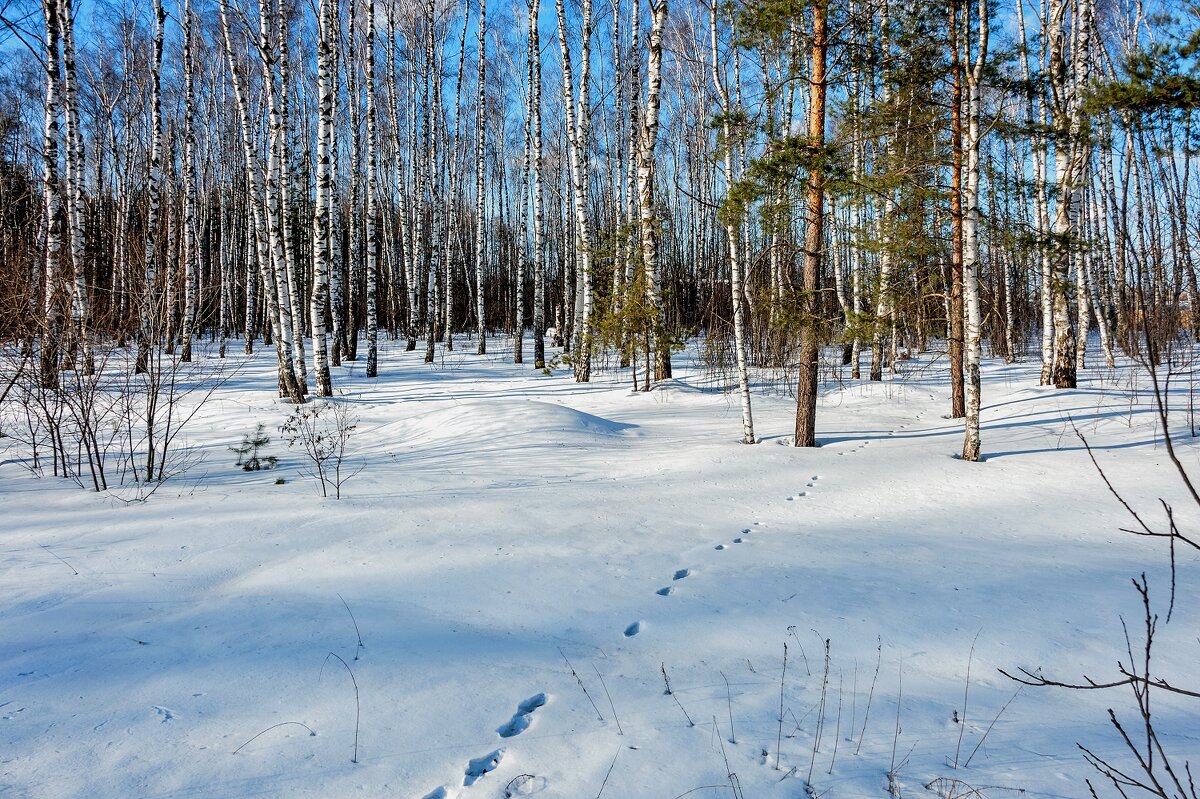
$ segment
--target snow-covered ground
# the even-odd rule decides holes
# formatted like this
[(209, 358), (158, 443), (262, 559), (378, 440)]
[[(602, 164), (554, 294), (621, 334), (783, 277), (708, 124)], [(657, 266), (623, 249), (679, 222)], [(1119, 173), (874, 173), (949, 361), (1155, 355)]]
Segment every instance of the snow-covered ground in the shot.
[[(240, 366), (184, 431), (197, 462), (144, 502), (130, 503), (29, 473), (9, 440), (0, 470), (0, 796), (31, 797), (596, 797), (744, 796), (749, 799), (886, 796), (889, 770), (903, 796), (921, 796), (936, 778), (960, 779), (992, 796), (1085, 797), (1090, 771), (1075, 744), (1129, 763), (1104, 716), (1109, 706), (1133, 723), (1128, 693), (1022, 689), (996, 671), (1027, 667), (1060, 679), (1109, 678), (1126, 655), (1120, 615), (1138, 646), (1142, 611), (1129, 579), (1145, 570), (1164, 617), (1170, 578), (1165, 544), (1119, 532), (1132, 521), (1108, 492), (1067, 420), (1074, 419), (1115, 486), (1148, 521), (1161, 525), (1160, 495), (1175, 503), (1181, 528), (1200, 529), (1166, 457), (1144, 376), (1131, 367), (1090, 369), (1077, 392), (1037, 387), (1037, 363), (985, 364), (984, 464), (963, 463), (941, 371), (918, 359), (893, 381), (826, 385), (818, 412), (819, 450), (790, 447), (794, 405), (778, 390), (755, 395), (758, 446), (743, 446), (737, 399), (712, 389), (688, 353), (677, 359), (676, 379), (647, 394), (630, 393), (627, 373), (600, 374), (590, 385), (508, 364), (508, 349), (480, 358), (465, 347), (428, 367), (401, 346), (384, 346), (379, 379), (364, 379), (361, 364), (335, 370), (335, 386), (360, 419), (350, 447), (362, 471), (345, 484), (343, 500), (323, 499), (277, 431), (292, 408), (275, 400), (271, 352), (229, 358)], [(1158, 629), (1156, 666), (1171, 680), (1196, 686), (1200, 603), (1199, 559), (1182, 549), (1174, 619)], [(1200, 762), (1198, 705), (1162, 697), (1154, 705), (1169, 750)], [(263, 422), (277, 469), (243, 473), (228, 450)], [(1184, 462), (1200, 471), (1186, 415), (1188, 385), (1180, 383), (1174, 427)]]

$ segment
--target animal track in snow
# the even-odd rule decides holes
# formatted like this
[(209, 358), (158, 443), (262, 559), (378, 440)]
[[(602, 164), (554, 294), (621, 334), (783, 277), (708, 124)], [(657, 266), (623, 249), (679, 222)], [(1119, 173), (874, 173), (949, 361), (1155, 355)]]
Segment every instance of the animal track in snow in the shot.
[(728, 546), (724, 544), (717, 544), (714, 548), (715, 550), (720, 551), (725, 550)]
[(624, 636), (628, 638), (634, 637), (640, 633), (642, 629), (643, 622), (639, 620), (627, 626), (624, 631)]
[(840, 451), (837, 453), (839, 456), (847, 454), (852, 454), (859, 451), (865, 447), (870, 443), (869, 440), (864, 440), (856, 446), (850, 449), (844, 451)]
[(502, 738), (509, 738), (520, 734), (529, 728), (533, 712), (547, 703), (546, 693), (540, 693), (525, 700), (518, 705), (517, 711), (509, 721), (496, 730)]
[(498, 768), (504, 756), (506, 750), (502, 748), (482, 757), (470, 760), (465, 773), (464, 786), (470, 786), (482, 777)]
[[(795, 501), (796, 499), (808, 496), (808, 492), (801, 490), (792, 495), (785, 497), (786, 501)], [(805, 488), (816, 488), (816, 482), (820, 479), (820, 475), (814, 475), (805, 484)], [(749, 533), (749, 528), (743, 531)], [(845, 453), (839, 452), (840, 455)]]
[(683, 568), (675, 571), (674, 575), (672, 579), (677, 581), (683, 579), (687, 577), (691, 574), (691, 568)]
[(153, 706), (153, 708), (158, 715), (162, 718), (162, 723), (167, 723), (175, 718), (175, 713), (171, 709), (160, 706)]
[(659, 589), (656, 592), (657, 595), (665, 597), (672, 595), (675, 591), (675, 588), (671, 586), (667, 586)]

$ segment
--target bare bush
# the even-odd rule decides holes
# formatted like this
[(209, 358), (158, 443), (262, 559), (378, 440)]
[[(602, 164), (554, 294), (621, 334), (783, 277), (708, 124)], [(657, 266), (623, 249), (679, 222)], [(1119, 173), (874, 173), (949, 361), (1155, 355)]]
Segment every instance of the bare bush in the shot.
[(341, 499), (341, 485), (362, 470), (362, 465), (350, 469), (347, 459), (349, 442), (359, 422), (346, 405), (336, 400), (323, 400), (298, 407), (280, 428), (291, 448), (300, 450), (307, 458), (308, 468), (303, 471), (319, 483), (323, 497), (328, 497), (329, 489), (333, 490), (336, 499)]

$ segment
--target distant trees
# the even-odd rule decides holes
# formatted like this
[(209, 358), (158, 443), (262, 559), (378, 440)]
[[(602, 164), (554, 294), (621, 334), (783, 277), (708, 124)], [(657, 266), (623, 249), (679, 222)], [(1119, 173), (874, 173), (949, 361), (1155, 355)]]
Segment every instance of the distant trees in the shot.
[[(867, 3), (860, 0), (751, 0), (733, 7), (694, 2), (557, 0), (552, 12), (535, 0), (518, 9), (463, 0), (179, 0), (178, 8), (44, 0), (11, 24), (31, 52), (4, 61), (0, 110), (1, 285), (6, 307), (2, 335), (34, 352), (40, 381), (51, 386), (66, 368), (89, 368), (95, 343), (134, 342), (141, 370), (158, 348), (186, 359), (202, 336), (275, 346), (281, 396), (295, 402), (332, 392), (332, 367), (356, 359), (362, 342), (369, 376), (385, 368), (382, 341), (400, 337), (429, 362), (465, 334), (483, 355), (496, 335), (514, 336), (513, 360), (524, 361), (520, 335), (532, 328), (534, 367), (545, 368), (548, 325), (566, 349), (577, 381), (612, 366), (642, 368), (643, 389), (670, 377), (672, 348), (684, 337), (701, 336), (706, 362), (742, 395), (744, 440), (754, 441), (749, 382), (755, 367), (796, 381), (798, 446), (817, 444), (817, 387), (822, 375), (845, 365), (856, 380), (864, 344), (871, 351), (867, 378), (881, 381), (912, 353), (948, 348), (953, 416), (966, 416), (964, 458), (980, 458), (978, 370), (985, 350), (1012, 359), (1041, 355), (1045, 383), (1074, 385), (1090, 331), (1098, 333), (1105, 358), (1141, 347), (1138, 331), (1150, 327), (1160, 343), (1200, 327), (1193, 247), (1192, 92), (1177, 49), (1143, 49), (1156, 13), (1141, 0), (1017, 3)], [(988, 28), (1014, 31), (1015, 59), (989, 55)]]

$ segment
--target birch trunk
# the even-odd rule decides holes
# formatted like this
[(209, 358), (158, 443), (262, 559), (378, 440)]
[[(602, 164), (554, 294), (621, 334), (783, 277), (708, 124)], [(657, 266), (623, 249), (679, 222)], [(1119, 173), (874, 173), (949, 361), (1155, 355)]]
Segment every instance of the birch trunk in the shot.
[[(485, 168), (484, 161), (486, 122), (485, 60), (485, 36), (487, 31), (486, 0), (480, 0), (478, 52), (477, 125), (475, 155), (476, 222), (475, 243), (475, 307), (477, 339), (477, 354), (486, 355), (485, 297), (484, 292), (485, 254)], [(520, 345), (523, 332), (523, 312), (518, 312), (516, 353), (520, 353)], [(523, 291), (522, 281), (518, 280), (518, 295)], [(523, 239), (521, 244), (523, 253), (525, 244)], [(536, 32), (531, 30), (531, 36), (536, 36)], [(532, 24), (536, 28), (536, 18)], [(522, 203), (526, 202), (523, 194)]]
[[(964, 320), (963, 294), (964, 264), (963, 156), (963, 90), (963, 69), (958, 27), (960, 12), (956, 1), (951, 10), (950, 22), (952, 86), (951, 113), (952, 180), (950, 200), (950, 209), (952, 228), (952, 250), (949, 307), (949, 350), (951, 397), (951, 418), (963, 418), (966, 414), (964, 388)], [(964, 38), (969, 39), (970, 31), (966, 30)]]
[(1019, 41), (1022, 76), (1026, 89), (1025, 97), (1026, 125), (1031, 130), (1030, 143), (1032, 153), (1034, 173), (1035, 232), (1038, 244), (1040, 280), (1041, 338), (1042, 367), (1040, 381), (1041, 385), (1051, 384), (1054, 358), (1053, 274), (1049, 245), (1049, 227), (1047, 185), (1047, 153), (1045, 136), (1040, 132), (1045, 123), (1044, 103), (1040, 105), (1040, 112), (1035, 117), (1035, 86), (1031, 78), (1030, 57), (1022, 2), (1015, 5)]
[(529, 44), (530, 96), (533, 123), (532, 134), (533, 223), (533, 259), (532, 263), (534, 290), (533, 325), (534, 365), (537, 369), (545, 369), (545, 269), (544, 265), (545, 229), (543, 210), (542, 170), (543, 166), (541, 102), (541, 64), (538, 25), (540, 10), (540, 0), (529, 0), (530, 38)]
[(333, 42), (337, 34), (334, 28), (333, 0), (320, 0), (318, 44), (318, 128), (316, 162), (316, 192), (312, 225), (313, 269), (313, 287), (309, 308), (313, 342), (313, 356), (316, 391), (319, 396), (328, 397), (333, 395), (325, 327), (325, 309), (328, 293), (328, 284), (330, 241), (330, 211), (333, 114)]
[(66, 120), (67, 212), (68, 236), (71, 254), (73, 277), (71, 285), (71, 348), (68, 356), (73, 360), (82, 354), (84, 372), (89, 375), (94, 374), (95, 362), (88, 328), (89, 308), (85, 269), (84, 146), (84, 139), (80, 119), (80, 99), (77, 74), (74, 39), (74, 12), (71, 0), (59, 0), (59, 20), (61, 31), (63, 79), (62, 93)]
[[(749, 386), (748, 363), (745, 341), (745, 321), (743, 303), (743, 263), (740, 243), (741, 221), (736, 215), (729, 214), (723, 219), (731, 271), (731, 291), (734, 345), (737, 368), (743, 431), (742, 444), (756, 444)], [(710, 47), (712, 79), (720, 104), (722, 122), (720, 148), (722, 152), (726, 184), (732, 183), (735, 178), (733, 152), (734, 140), (730, 114), (741, 111), (740, 102), (736, 109), (731, 103), (724, 79), (724, 68), (720, 63), (718, 43), (716, 5), (710, 7)]]
[(44, 388), (56, 388), (59, 383), (58, 363), (62, 318), (60, 295), (62, 234), (60, 220), (62, 202), (58, 177), (58, 153), (60, 134), (59, 112), (60, 66), (60, 8), (57, 0), (42, 0), (45, 19), (45, 48), (46, 94), (43, 148), (43, 190), (45, 238), (43, 317), (44, 328), (40, 349), (40, 371), (41, 383)]
[(287, 396), (302, 403), (305, 389), (296, 370), (296, 348), (293, 340), (295, 331), (285, 243), (285, 221), (282, 208), (281, 160), (284, 132), (284, 121), (281, 111), (279, 82), (276, 73), (276, 45), (271, 41), (270, 26), (272, 11), (268, 0), (259, 0), (259, 24), (258, 49), (266, 98), (268, 118), (268, 141), (264, 199), (267, 243), (266, 260), (270, 274), (270, 281), (264, 281), (264, 287), (273, 289), (279, 322), (272, 329), (283, 357), (291, 361), (288, 368), (291, 386)]
[[(979, 288), (979, 199), (981, 120), (982, 99), (981, 84), (988, 51), (989, 27), (987, 0), (978, 0), (978, 40), (975, 60), (967, 76), (967, 127), (965, 144), (967, 171), (964, 192), (965, 216), (963, 230), (963, 286), (966, 318), (965, 337), (965, 426), (962, 458), (966, 461), (978, 461), (981, 456), (980, 423), (981, 389), (980, 370), (981, 348), (981, 322)], [(969, 42), (969, 5), (967, 5), (967, 30)]]
[(292, 186), (291, 163), (292, 156), (290, 100), (291, 96), (291, 79), (288, 18), (285, 8), (280, 7), (277, 16), (279, 79), (279, 113), (280, 123), (275, 145), (278, 149), (277, 162), (278, 176), (279, 228), (283, 246), (283, 261), (291, 323), (292, 352), (296, 377), (302, 393), (307, 393), (307, 369), (304, 342), (304, 318), (299, 271), (291, 228), (291, 196)]
[[(1047, 18), (1049, 57), (1048, 82), (1051, 94), (1052, 123), (1055, 133), (1055, 181), (1057, 193), (1053, 229), (1054, 237), (1052, 289), (1055, 338), (1054, 364), (1052, 374), (1053, 384), (1059, 388), (1075, 388), (1077, 383), (1076, 343), (1069, 302), (1071, 252), (1078, 247), (1077, 198), (1087, 158), (1088, 146), (1084, 132), (1085, 116), (1081, 94), (1087, 79), (1086, 63), (1091, 25), (1090, 0), (1079, 0), (1077, 5), (1067, 0), (1050, 0)], [(1072, 33), (1068, 50), (1067, 29), (1069, 10)]]
[(376, 151), (377, 129), (375, 90), (375, 45), (376, 25), (374, 0), (367, 0), (366, 43), (366, 75), (365, 79), (367, 138), (366, 189), (366, 259), (365, 282), (367, 359), (365, 375), (372, 378), (378, 376), (378, 331), (377, 298), (378, 249), (377, 230), (378, 200)]
[(181, 10), (183, 34), (184, 114), (184, 175), (183, 220), (184, 279), (185, 283), (182, 328), (182, 346), (181, 361), (189, 363), (192, 359), (192, 341), (194, 332), (196, 301), (197, 255), (196, 216), (197, 212), (197, 167), (195, 117), (195, 72), (192, 10), (190, 0), (183, 0)]
[(291, 349), (284, 340), (282, 317), (275, 271), (272, 266), (272, 252), (268, 232), (265, 181), (262, 167), (255, 152), (254, 133), (247, 102), (245, 80), (239, 71), (229, 20), (229, 0), (220, 0), (219, 5), (222, 33), (239, 117), (244, 164), (248, 184), (249, 226), (253, 232), (255, 256), (271, 334), (277, 353), (280, 396), (298, 404), (304, 401), (302, 392), (295, 375)]
[(575, 225), (576, 250), (579, 261), (576, 292), (576, 329), (574, 333), (574, 374), (577, 382), (589, 382), (591, 372), (592, 326), (592, 266), (593, 252), (592, 219), (588, 203), (590, 178), (590, 41), (592, 30), (592, 0), (583, 0), (583, 17), (581, 27), (580, 79), (576, 98), (568, 37), (566, 14), (563, 0), (556, 0), (559, 42), (562, 57), (563, 89)]
[[(424, 152), (418, 160), (422, 166), (423, 192), (426, 208), (430, 196), (436, 197), (436, 181), (440, 178), (436, 173), (436, 127), (434, 119), (437, 104), (436, 100), (440, 85), (440, 76), (434, 75), (435, 32), (436, 7), (433, 0), (429, 0), (426, 6), (426, 49), (423, 104), (424, 134)], [(425, 347), (424, 363), (432, 363), (434, 359), (434, 349), (436, 318), (436, 291), (437, 213), (430, 213), (429, 254), (421, 259), (425, 265), (426, 293)], [(425, 246), (423, 242), (418, 246)]]
[(647, 84), (644, 110), (639, 138), (637, 179), (640, 222), (640, 245), (649, 309), (654, 318), (651, 336), (655, 359), (654, 366), (654, 380), (659, 381), (671, 378), (671, 345), (666, 332), (666, 320), (662, 297), (658, 221), (655, 206), (654, 188), (656, 164), (655, 151), (659, 127), (662, 75), (662, 39), (668, 11), (667, 0), (651, 0), (652, 26), (648, 42)]
[(151, 150), (147, 191), (148, 197), (144, 257), (144, 280), (140, 306), (140, 323), (138, 352), (135, 368), (136, 373), (145, 373), (149, 367), (149, 352), (152, 340), (157, 332), (157, 281), (156, 240), (159, 224), (158, 220), (162, 173), (162, 139), (161, 76), (166, 15), (161, 0), (154, 0), (155, 32), (153, 47), (151, 82)]

